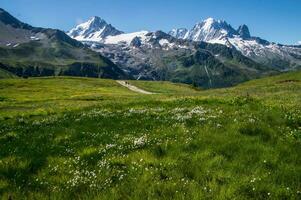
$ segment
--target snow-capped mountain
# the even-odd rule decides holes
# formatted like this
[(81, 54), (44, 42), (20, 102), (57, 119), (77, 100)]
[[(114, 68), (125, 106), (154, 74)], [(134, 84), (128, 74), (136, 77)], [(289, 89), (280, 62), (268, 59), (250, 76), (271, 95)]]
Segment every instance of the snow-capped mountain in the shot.
[(87, 21), (78, 25), (74, 28), (67, 32), (68, 35), (74, 39), (85, 43), (89, 43), (114, 44), (126, 44), (130, 45), (133, 39), (135, 38), (139, 38), (139, 40), (145, 40), (146, 36), (149, 32), (147, 31), (142, 31), (130, 33), (125, 33), (121, 31), (118, 30), (110, 24), (109, 24), (104, 20), (97, 16), (94, 16)]
[[(71, 38), (62, 31), (55, 29), (34, 27), (19, 20), (5, 10), (0, 8), (0, 71), (10, 75), (15, 75), (19, 77), (52, 76), (62, 75), (73, 76), (98, 77), (109, 78), (123, 78), (127, 77), (123, 70), (122, 70), (108, 59), (88, 49), (80, 42)], [(34, 68), (32, 63), (34, 63)]]
[(160, 79), (158, 73), (153, 71), (159, 66), (156, 62), (160, 61), (161, 57), (166, 53), (166, 54), (170, 51), (186, 51), (187, 49), (191, 49), (188, 51), (193, 51), (193, 48), (188, 47), (185, 43), (189, 46), (189, 42), (182, 41), (180, 42), (175, 38), (166, 33), (159, 31), (154, 32), (144, 31), (138, 31), (140, 32), (127, 33), (114, 36), (109, 36), (101, 42), (85, 41), (84, 43), (89, 45), (91, 49), (102, 54), (110, 59), (119, 66), (122, 66), (123, 69), (137, 79), (156, 80)]
[(184, 29), (174, 29), (168, 33), (176, 38), (195, 41), (205, 41), (203, 42), (222, 44), (227, 46), (231, 48), (233, 47), (240, 51), (244, 55), (254, 60), (267, 65), (271, 65), (278, 68), (283, 70), (292, 69), (301, 65), (301, 48), (297, 46), (292, 46), (282, 45), (266, 41), (258, 37), (252, 37), (250, 33), (249, 28), (245, 25), (241, 25), (236, 31), (232, 26), (226, 22), (222, 20), (216, 20), (212, 18), (209, 18), (197, 24), (190, 30)]
[[(218, 20), (216, 20), (212, 18), (208, 18), (208, 19), (196, 24), (191, 30), (185, 33), (184, 37), (180, 38), (181, 39), (187, 39), (195, 41), (204, 41), (208, 42), (209, 41), (213, 41), (227, 36), (232, 37), (236, 32), (231, 26), (224, 21)], [(176, 35), (172, 35), (172, 31), (170, 34), (175, 37), (176, 37)], [(186, 30), (184, 29), (179, 29), (182, 30)]]
[(109, 24), (104, 20), (99, 17), (95, 16), (91, 18), (88, 21), (78, 25), (74, 28), (70, 30), (67, 34), (71, 37), (77, 40), (82, 41), (93, 41), (98, 42), (109, 36), (113, 36), (118, 35), (123, 33), (124, 32), (118, 30), (110, 24)]
[[(181, 38), (195, 37), (195, 40), (200, 39), (212, 40), (224, 36), (233, 35), (236, 31), (224, 21), (216, 21), (213, 19), (209, 19), (204, 22), (197, 25), (192, 32), (185, 29), (174, 30), (173, 36), (162, 31), (157, 31), (153, 32), (147, 31), (141, 31), (130, 33), (115, 32), (106, 34), (100, 34), (106, 25), (101, 19), (101, 23), (95, 23), (95, 18), (91, 18), (93, 19), (80, 25), (68, 32), (71, 37), (80, 41), (89, 46), (93, 50), (100, 53), (111, 60), (120, 67), (128, 74), (136, 79), (151, 80), (169, 80), (178, 82), (191, 83), (205, 87), (217, 87), (233, 85), (242, 81), (257, 77), (265, 73), (270, 73), (271, 70), (245, 57), (239, 52), (226, 46), (178, 39)], [(203, 30), (197, 30), (203, 26)], [(206, 35), (207, 31), (210, 34)]]
[(112, 49), (112, 47), (122, 49), (124, 51), (129, 48), (145, 47), (150, 48), (161, 48), (166, 50), (169, 48), (176, 47), (185, 48), (181, 46), (177, 46), (170, 41), (177, 39), (161, 31), (152, 32), (143, 30), (141, 31), (129, 33), (125, 33), (116, 29), (112, 25), (108, 25), (104, 20), (99, 17), (91, 17), (88, 21), (81, 24), (70, 30), (67, 34), (71, 37), (86, 44), (90, 45), (93, 50), (102, 51), (109, 49)]

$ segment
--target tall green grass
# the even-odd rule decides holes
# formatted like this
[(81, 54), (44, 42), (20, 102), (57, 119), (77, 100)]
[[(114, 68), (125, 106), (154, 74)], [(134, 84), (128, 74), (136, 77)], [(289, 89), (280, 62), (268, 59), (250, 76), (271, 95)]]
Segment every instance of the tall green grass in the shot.
[(156, 93), (156, 95), (144, 95), (132, 92), (110, 80), (75, 78), (56, 78), (17, 80), (3, 80), (0, 84), (1, 88), (0, 155), (0, 194), (4, 200), (10, 198), (17, 199), (301, 199), (301, 110), (299, 100), (301, 96), (300, 72), (286, 75), (254, 81), (229, 89), (225, 89), (198, 91), (189, 87), (167, 83), (133, 82), (137, 86)]

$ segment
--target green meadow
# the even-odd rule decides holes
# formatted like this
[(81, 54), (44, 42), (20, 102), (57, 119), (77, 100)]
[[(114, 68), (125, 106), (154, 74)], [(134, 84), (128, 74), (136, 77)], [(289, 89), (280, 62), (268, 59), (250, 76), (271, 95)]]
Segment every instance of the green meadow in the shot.
[(129, 81), (132, 85), (154, 93), (150, 95), (142, 94), (132, 91), (112, 80), (87, 78), (57, 77), (18, 79), (0, 79), (0, 198), (5, 199), (156, 199), (215, 199), (219, 200), (230, 199), (301, 199), (301, 72), (292, 72), (276, 76), (250, 81), (231, 88), (203, 90), (182, 84), (165, 82)]

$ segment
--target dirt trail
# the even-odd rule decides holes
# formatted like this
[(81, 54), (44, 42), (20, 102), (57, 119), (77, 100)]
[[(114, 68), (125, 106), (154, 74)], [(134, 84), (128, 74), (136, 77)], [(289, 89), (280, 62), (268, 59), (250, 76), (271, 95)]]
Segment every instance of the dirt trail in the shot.
[(125, 87), (126, 87), (131, 90), (139, 93), (146, 94), (154, 94), (156, 93), (149, 92), (139, 88), (133, 85), (132, 85), (125, 81), (116, 81), (116, 82)]

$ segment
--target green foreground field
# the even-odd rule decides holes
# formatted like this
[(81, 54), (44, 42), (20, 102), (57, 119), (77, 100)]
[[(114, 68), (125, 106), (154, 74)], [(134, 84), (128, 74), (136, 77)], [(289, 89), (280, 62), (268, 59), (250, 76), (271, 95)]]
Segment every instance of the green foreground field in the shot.
[(294, 72), (278, 76), (255, 80), (231, 88), (208, 90), (199, 90), (186, 85), (164, 82), (130, 81), (130, 83), (142, 89), (156, 93), (151, 95), (140, 94), (129, 90), (112, 80), (85, 78), (57, 77), (21, 79), (0, 79), (0, 196), (4, 199), (88, 199), (301, 199), (301, 72)]

